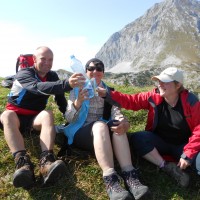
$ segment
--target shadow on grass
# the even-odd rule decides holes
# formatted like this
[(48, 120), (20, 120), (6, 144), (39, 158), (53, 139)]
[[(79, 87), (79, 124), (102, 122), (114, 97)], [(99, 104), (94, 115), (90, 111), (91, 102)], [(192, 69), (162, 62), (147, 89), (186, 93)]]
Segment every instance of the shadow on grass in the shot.
[(77, 181), (73, 173), (73, 170), (71, 166), (68, 166), (68, 172), (66, 175), (66, 177), (64, 177), (57, 183), (53, 186), (45, 188), (46, 187), (41, 187), (41, 181), (38, 181), (36, 185), (36, 187), (29, 191), (29, 196), (30, 194), (31, 199), (40, 200), (56, 200), (60, 199), (65, 200), (63, 199), (78, 200), (82, 199), (85, 200), (91, 200), (85, 193), (85, 192), (76, 186)]
[[(63, 176), (61, 180), (60, 180), (55, 184), (51, 186), (47, 187), (43, 187), (42, 184), (42, 179), (39, 175), (39, 168), (38, 164), (35, 164), (36, 163), (38, 163), (38, 158), (41, 152), (38, 143), (39, 145), (39, 139), (38, 135), (30, 136), (26, 137), (25, 142), (29, 148), (30, 150), (31, 158), (35, 160), (34, 161), (35, 167), (36, 183), (34, 187), (30, 190), (26, 191), (30, 194), (30, 199), (39, 200), (62, 200), (66, 199), (75, 200), (90, 200), (92, 199), (87, 196), (83, 190), (78, 187), (77, 186), (76, 169), (78, 164), (79, 165), (84, 166), (86, 162), (72, 157), (63, 157), (62, 159), (66, 164), (68, 171), (67, 169), (67, 174), (63, 174)], [(55, 153), (57, 153), (57, 151), (55, 148)]]

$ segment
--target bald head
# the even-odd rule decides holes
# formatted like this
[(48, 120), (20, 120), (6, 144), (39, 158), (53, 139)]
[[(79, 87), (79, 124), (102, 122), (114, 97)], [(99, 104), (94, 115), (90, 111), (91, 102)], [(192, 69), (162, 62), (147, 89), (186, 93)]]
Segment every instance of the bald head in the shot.
[(43, 46), (39, 46), (41, 47), (38, 47), (35, 51), (34, 55), (37, 56), (37, 55), (43, 53), (47, 53), (45, 52), (52, 54), (53, 57), (53, 52), (52, 51), (49, 47)]

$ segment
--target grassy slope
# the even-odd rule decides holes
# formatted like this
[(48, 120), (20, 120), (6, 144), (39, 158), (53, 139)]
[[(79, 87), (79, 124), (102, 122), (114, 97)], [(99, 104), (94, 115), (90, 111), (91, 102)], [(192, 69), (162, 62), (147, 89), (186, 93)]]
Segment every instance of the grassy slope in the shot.
[[(83, 199), (90, 200), (88, 199), (101, 200), (108, 199), (105, 190), (102, 179), (101, 171), (95, 159), (92, 155), (89, 155), (85, 152), (74, 150), (72, 156), (64, 158), (68, 168), (68, 174), (57, 184), (49, 188), (42, 188), (40, 180), (38, 176), (38, 157), (40, 150), (37, 146), (38, 142), (38, 137), (31, 137), (31, 140), (26, 140), (25, 142), (35, 166), (35, 173), (37, 177), (36, 187), (29, 191), (14, 188), (12, 184), (12, 175), (14, 171), (14, 166), (13, 159), (11, 155), (4, 139), (3, 133), (0, 129), (0, 199), (19, 200), (27, 199), (42, 200), (58, 200), (62, 199), (77, 200)], [(193, 173), (191, 173), (192, 179), (191, 185), (187, 190), (179, 187), (167, 176), (157, 170), (155, 166), (141, 159), (133, 158), (135, 166), (140, 168), (142, 180), (149, 186), (152, 192), (152, 199), (157, 200), (196, 200), (200, 199), (200, 179)], [(137, 112), (127, 111), (123, 110), (124, 114), (128, 117), (132, 125), (130, 131), (143, 130), (145, 125), (146, 112), (142, 111)], [(0, 111), (3, 111), (6, 100), (6, 96), (9, 90), (0, 86)], [(48, 107), (54, 110), (56, 120), (55, 124), (63, 123), (61, 116), (51, 99)], [(119, 86), (115, 89), (128, 93), (134, 93), (138, 91), (150, 89), (148, 88), (133, 89), (132, 87), (123, 87)], [(58, 146), (55, 146), (55, 152), (58, 152)]]

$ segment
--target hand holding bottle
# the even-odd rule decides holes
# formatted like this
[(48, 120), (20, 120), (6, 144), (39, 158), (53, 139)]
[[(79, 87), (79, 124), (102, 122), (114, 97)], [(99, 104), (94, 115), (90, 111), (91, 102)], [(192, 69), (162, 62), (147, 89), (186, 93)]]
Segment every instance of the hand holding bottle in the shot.
[(105, 88), (97, 87), (96, 90), (98, 94), (98, 96), (102, 97), (106, 97), (107, 90)]
[(80, 73), (74, 73), (69, 79), (69, 83), (72, 88), (77, 87), (83, 88), (85, 83), (85, 79), (86, 80), (84, 76)]

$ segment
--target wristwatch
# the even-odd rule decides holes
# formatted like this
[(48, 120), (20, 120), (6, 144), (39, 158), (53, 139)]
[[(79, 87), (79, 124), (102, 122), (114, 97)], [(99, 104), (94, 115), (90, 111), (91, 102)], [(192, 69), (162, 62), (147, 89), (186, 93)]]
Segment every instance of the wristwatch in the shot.
[(192, 163), (192, 159), (188, 158), (185, 154), (184, 152), (181, 156), (181, 158), (182, 158), (191, 164)]

